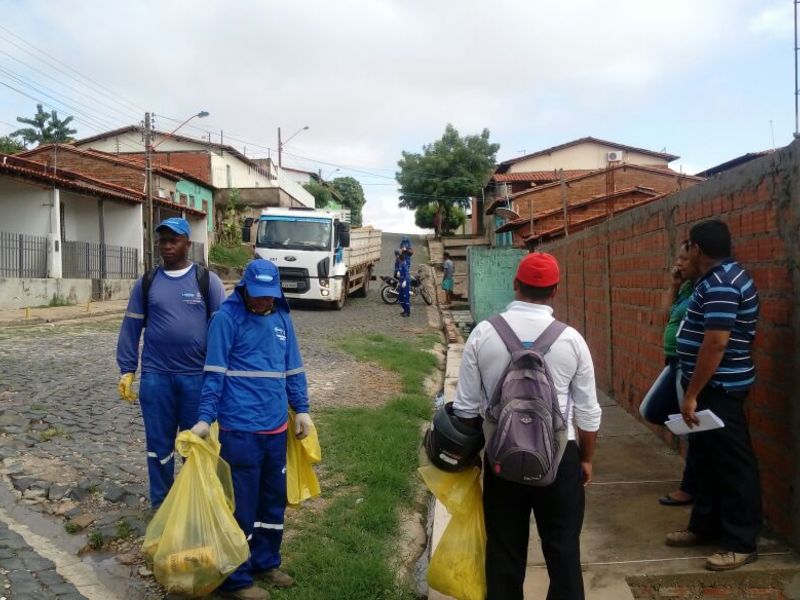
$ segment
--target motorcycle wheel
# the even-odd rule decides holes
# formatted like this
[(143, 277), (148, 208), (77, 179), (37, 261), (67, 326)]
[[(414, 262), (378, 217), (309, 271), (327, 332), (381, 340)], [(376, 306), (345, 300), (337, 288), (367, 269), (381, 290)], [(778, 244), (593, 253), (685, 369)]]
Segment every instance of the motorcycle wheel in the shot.
[(381, 290), (380, 294), (383, 301), (387, 304), (391, 305), (398, 303), (399, 295), (396, 289), (391, 286), (385, 285)]

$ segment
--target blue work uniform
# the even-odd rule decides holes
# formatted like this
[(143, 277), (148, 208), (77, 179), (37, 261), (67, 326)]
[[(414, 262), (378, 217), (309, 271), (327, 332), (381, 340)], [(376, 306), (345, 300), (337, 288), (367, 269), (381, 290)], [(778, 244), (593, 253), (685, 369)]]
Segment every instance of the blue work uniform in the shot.
[[(186, 273), (177, 277), (171, 277), (158, 268), (148, 293), (147, 324), (144, 326), (145, 311), (141, 277), (134, 285), (120, 330), (117, 347), (117, 362), (122, 374), (135, 373), (139, 364), (139, 341), (144, 327), (144, 343), (141, 358), (140, 402), (145, 429), (151, 507), (160, 507), (174, 480), (174, 443), (178, 431), (191, 428), (196, 421), (205, 359), (207, 324), (207, 312), (193, 264)], [(226, 297), (224, 287), (217, 274), (209, 273), (209, 300), (211, 314), (217, 310)]]
[(283, 533), (286, 502), (286, 436), (295, 434), (287, 431), (289, 405), (298, 413), (307, 412), (309, 407), (306, 377), (287, 302), (278, 298), (272, 313), (263, 316), (249, 313), (243, 299), (243, 284), (239, 284), (236, 291), (225, 301), (211, 322), (199, 414), (199, 419), (208, 423), (218, 420), (220, 429), (221, 456), (231, 467), (235, 500), (235, 518), (249, 541), (251, 556), (221, 586), (223, 590), (232, 591), (252, 586), (254, 574), (278, 567), (281, 563), (280, 547)]
[(399, 282), (398, 291), (398, 301), (403, 309), (403, 314), (410, 315), (410, 288), (411, 284), (409, 266), (405, 261), (401, 261), (399, 266), (398, 277)]
[(402, 256), (410, 272), (411, 271), (412, 263), (413, 248), (409, 237), (402, 237), (399, 248), (403, 251)]

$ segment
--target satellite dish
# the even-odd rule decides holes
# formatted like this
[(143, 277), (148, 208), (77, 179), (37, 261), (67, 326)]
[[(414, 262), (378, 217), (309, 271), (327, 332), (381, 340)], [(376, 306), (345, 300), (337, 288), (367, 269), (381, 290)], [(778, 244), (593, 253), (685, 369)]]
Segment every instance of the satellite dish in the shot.
[(521, 217), (514, 211), (508, 208), (503, 207), (499, 207), (495, 209), (495, 213), (499, 216), (509, 221), (517, 219)]

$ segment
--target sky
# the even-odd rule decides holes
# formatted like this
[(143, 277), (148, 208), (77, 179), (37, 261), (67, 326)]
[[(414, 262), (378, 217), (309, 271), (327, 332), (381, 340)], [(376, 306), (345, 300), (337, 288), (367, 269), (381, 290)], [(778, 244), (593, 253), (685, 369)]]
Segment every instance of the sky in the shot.
[(566, 0), (561, 2), (445, 0), (150, 0), (58, 2), (54, 0), (0, 0), (0, 136), (16, 129), (15, 116), (34, 114), (36, 99), (75, 117), (78, 138), (141, 121), (146, 110), (156, 114), (156, 128), (169, 131), (188, 116), (204, 109), (211, 115), (180, 130), (184, 135), (219, 138), (254, 157), (275, 156), (278, 126), (286, 140), (307, 125), (284, 146), (284, 166), (320, 172), (325, 179), (352, 175), (362, 183), (367, 199), (364, 222), (388, 231), (416, 232), (412, 213), (398, 207), (398, 190), (394, 177), (402, 151), (417, 152), (440, 137), (450, 122), (465, 136), (489, 128), (492, 141), (500, 144), (499, 161), (587, 136), (679, 155), (671, 167), (691, 174), (739, 155), (789, 144), (794, 128), (793, 0)]

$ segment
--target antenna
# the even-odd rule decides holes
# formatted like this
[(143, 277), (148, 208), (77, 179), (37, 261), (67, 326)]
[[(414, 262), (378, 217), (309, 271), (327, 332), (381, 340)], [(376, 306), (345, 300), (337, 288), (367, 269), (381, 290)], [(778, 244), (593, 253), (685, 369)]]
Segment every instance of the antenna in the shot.
[(775, 140), (774, 133), (773, 122), (770, 118), (769, 124), (770, 124), (771, 135), (772, 141), (772, 149), (774, 152), (775, 148)]

